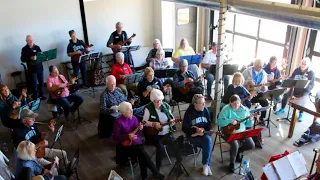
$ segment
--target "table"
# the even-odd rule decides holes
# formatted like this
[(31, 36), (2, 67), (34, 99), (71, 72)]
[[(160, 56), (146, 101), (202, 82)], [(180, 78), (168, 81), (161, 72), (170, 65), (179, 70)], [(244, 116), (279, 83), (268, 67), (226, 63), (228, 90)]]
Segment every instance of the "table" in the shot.
[[(316, 117), (320, 117), (320, 113), (316, 111), (315, 105), (310, 100), (309, 96), (302, 96), (304, 97), (289, 100), (289, 105), (293, 108), (293, 112), (289, 130), (288, 137), (291, 138), (294, 132), (294, 130), (298, 115), (298, 111), (302, 111), (310, 114)], [(314, 118), (314, 122), (315, 120), (317, 118)]]

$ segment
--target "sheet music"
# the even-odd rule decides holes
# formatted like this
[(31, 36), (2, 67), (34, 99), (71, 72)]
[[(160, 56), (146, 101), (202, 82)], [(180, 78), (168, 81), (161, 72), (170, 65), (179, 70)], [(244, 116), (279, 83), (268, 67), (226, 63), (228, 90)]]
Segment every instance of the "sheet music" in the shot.
[(263, 171), (268, 179), (269, 180), (280, 180), (279, 177), (278, 177), (276, 172), (272, 164), (270, 163), (269, 163), (263, 167)]
[(297, 177), (289, 161), (287, 156), (284, 157), (273, 162), (272, 162), (275, 168), (277, 173), (279, 176), (281, 180), (292, 180), (297, 178)]
[(302, 155), (299, 151), (295, 151), (297, 152), (292, 153), (287, 156), (290, 163), (295, 173), (296, 177), (299, 177), (303, 175), (308, 173), (307, 169), (306, 168), (304, 159)]

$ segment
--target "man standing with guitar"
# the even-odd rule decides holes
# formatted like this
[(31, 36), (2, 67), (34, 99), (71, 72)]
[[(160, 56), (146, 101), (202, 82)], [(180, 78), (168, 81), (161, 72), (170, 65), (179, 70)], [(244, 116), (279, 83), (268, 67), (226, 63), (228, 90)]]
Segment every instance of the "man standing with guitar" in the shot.
[[(235, 132), (242, 132), (246, 130), (246, 128), (251, 128), (253, 125), (253, 115), (250, 115), (249, 110), (246, 106), (245, 108), (241, 103), (241, 98), (237, 95), (232, 95), (229, 100), (229, 104), (225, 106), (224, 107), (221, 111), (218, 118), (217, 123), (217, 125), (223, 128), (226, 127), (231, 124), (235, 126), (240, 123), (240, 125), (239, 129), (235, 130)], [(229, 169), (233, 174), (235, 169), (235, 164), (234, 166), (235, 161), (240, 162), (241, 160), (239, 153), (238, 155), (239, 149), (239, 145), (238, 141), (232, 141), (230, 144), (231, 148), (230, 149), (230, 160)], [(251, 137), (246, 139), (245, 139), (242, 147), (241, 147), (243, 152), (244, 151), (252, 149), (255, 147), (255, 144)], [(223, 131), (223, 139), (227, 141), (231, 135), (226, 132)]]
[[(132, 40), (132, 39), (135, 35), (135, 34), (129, 38), (126, 32), (127, 31), (123, 31), (123, 25), (121, 22), (117, 22), (116, 25), (116, 31), (115, 31), (111, 34), (107, 43), (107, 47), (111, 48), (114, 54), (114, 61), (116, 61), (115, 54), (119, 52), (122, 46), (128, 46), (131, 44)], [(132, 60), (129, 58), (129, 54), (126, 52), (124, 52), (125, 57), (124, 59), (126, 63), (130, 65), (131, 68), (134, 68)]]
[(205, 97), (201, 94), (195, 94), (192, 99), (192, 104), (188, 108), (185, 113), (183, 121), (182, 130), (186, 135), (188, 139), (194, 146), (194, 147), (198, 147), (202, 149), (202, 161), (203, 167), (202, 174), (206, 176), (212, 175), (212, 172), (210, 166), (213, 143), (211, 134), (214, 132), (210, 130), (212, 127), (211, 122), (211, 118), (208, 110), (205, 106)]
[(79, 60), (80, 56), (90, 52), (90, 47), (93, 45), (88, 46), (81, 40), (77, 39), (76, 34), (77, 33), (73, 30), (71, 30), (70, 29), (69, 34), (71, 38), (69, 41), (69, 43), (67, 49), (67, 53), (70, 58), (71, 56), (71, 61), (73, 69), (74, 74), (77, 78), (80, 70), (81, 70), (81, 76), (83, 84), (83, 88), (88, 88), (87, 80), (87, 76), (86, 61), (83, 61), (79, 62)]

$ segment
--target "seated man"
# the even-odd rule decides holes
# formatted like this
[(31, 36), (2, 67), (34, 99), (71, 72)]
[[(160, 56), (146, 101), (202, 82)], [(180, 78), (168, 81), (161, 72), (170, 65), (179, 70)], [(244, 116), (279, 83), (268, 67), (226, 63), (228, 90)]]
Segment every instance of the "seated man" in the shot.
[[(253, 115), (250, 115), (249, 111), (250, 110), (242, 105), (241, 106), (241, 101), (239, 96), (237, 95), (232, 95), (229, 100), (229, 105), (224, 106), (224, 107), (221, 111), (218, 118), (217, 123), (218, 126), (223, 127), (227, 126), (230, 124), (237, 124), (239, 120), (243, 119), (249, 116), (250, 116), (249, 119), (241, 123), (239, 129), (234, 132), (238, 133), (236, 132), (242, 132), (246, 130), (246, 128), (251, 128), (253, 124)], [(233, 173), (235, 169), (234, 165), (235, 161), (240, 162), (241, 160), (241, 156), (240, 158), (239, 152), (248, 150), (252, 149), (256, 146), (255, 145), (251, 137), (244, 140), (244, 145), (243, 145), (241, 150), (239, 149), (239, 145), (238, 141), (232, 141), (230, 144), (231, 148), (230, 149), (230, 161), (229, 168), (232, 173)], [(227, 141), (229, 139), (230, 135), (222, 131), (223, 135), (222, 134), (223, 139)]]
[[(262, 69), (263, 63), (261, 59), (256, 59), (254, 63), (254, 66), (248, 68), (242, 73), (246, 82), (245, 81), (245, 85), (248, 91), (250, 92), (250, 88), (254, 87), (251, 85), (261, 85), (260, 87), (256, 87), (254, 91), (257, 92), (257, 96), (253, 97), (251, 100), (252, 103), (258, 103), (263, 107), (265, 107), (269, 105), (268, 101), (266, 99), (262, 98), (264, 94), (267, 90), (267, 87), (264, 85), (262, 85), (267, 83), (267, 73)], [(266, 117), (266, 111), (262, 111), (264, 112), (261, 112), (260, 121), (263, 122), (265, 117)]]
[(112, 66), (111, 70), (110, 75), (112, 75), (116, 78), (117, 84), (117, 88), (118, 86), (127, 97), (128, 95), (128, 89), (133, 91), (136, 92), (136, 84), (130, 84), (126, 85), (124, 84), (126, 76), (133, 74), (133, 73), (130, 67), (127, 63), (124, 62), (124, 55), (122, 52), (118, 52), (116, 55), (116, 63)]
[(198, 78), (196, 79), (194, 75), (191, 71), (188, 70), (188, 64), (187, 60), (181, 60), (179, 64), (179, 69), (175, 74), (173, 80), (173, 97), (174, 99), (179, 101), (181, 100), (186, 102), (191, 103), (194, 94), (203, 94), (203, 87), (202, 83)]
[(50, 76), (49, 74), (46, 85), (49, 92), (54, 103), (62, 107), (64, 111), (64, 114), (68, 123), (69, 119), (69, 113), (71, 113), (74, 119), (75, 117), (75, 112), (83, 102), (84, 101), (83, 97), (80, 96), (74, 93), (70, 94), (69, 90), (69, 86), (75, 83), (75, 79), (72, 79), (70, 83), (68, 83), (65, 77), (61, 74), (59, 74), (59, 71), (57, 67), (53, 65), (49, 67)]
[[(300, 80), (308, 80), (310, 81), (306, 88), (294, 88), (293, 96), (297, 97), (301, 97), (309, 94), (313, 88), (314, 86), (315, 80), (315, 76), (314, 72), (310, 69), (311, 62), (310, 58), (306, 57), (301, 62), (301, 66), (294, 70), (294, 71), (292, 74), (289, 79)], [(281, 109), (274, 113), (277, 114), (281, 114), (285, 112), (285, 107), (289, 98), (290, 96), (291, 98), (292, 90), (293, 89), (291, 89), (283, 95), (282, 103), (281, 105)], [(300, 123), (303, 119), (303, 112), (301, 111), (299, 113), (298, 120)]]
[[(147, 168), (149, 168), (153, 174), (154, 178), (162, 180), (165, 179), (165, 176), (159, 173), (159, 172), (151, 160), (151, 159), (145, 150), (143, 146), (141, 137), (138, 132), (144, 127), (137, 119), (133, 114), (132, 105), (127, 102), (122, 102), (117, 108), (121, 114), (115, 122), (113, 129), (113, 139), (120, 144), (121, 142), (120, 148), (116, 151), (116, 156), (127, 157), (137, 157), (139, 162), (140, 167), (140, 171), (142, 179), (145, 180), (148, 178), (147, 172)], [(129, 141), (130, 145), (129, 146), (121, 145), (123, 144)]]
[(26, 96), (27, 98), (26, 90), (24, 90), (21, 92), (20, 101), (13, 95), (6, 85), (2, 84), (0, 84), (0, 115), (2, 123), (4, 126), (11, 129), (15, 127), (19, 124), (19, 120), (15, 120), (10, 118), (11, 113), (13, 113), (16, 108), (20, 106), (24, 106), (26, 103)]
[[(211, 48), (212, 49), (207, 52), (206, 53), (202, 61), (201, 66), (203, 68), (206, 70), (205, 75), (206, 75), (207, 85), (207, 91), (208, 99), (211, 100), (212, 100), (211, 94), (212, 90), (212, 87), (214, 79), (214, 75), (210, 72), (209, 73), (210, 67), (211, 65), (215, 65), (216, 63), (217, 57), (217, 46), (215, 42), (212, 42)], [(229, 79), (231, 78), (227, 75), (224, 75), (224, 92), (226, 92), (226, 90), (229, 84)], [(225, 65), (233, 59), (227, 59), (225, 56), (224, 63)]]
[[(116, 78), (112, 75), (110, 75), (106, 77), (106, 87), (105, 91), (101, 93), (100, 100), (100, 111), (99, 116), (98, 133), (100, 137), (105, 138), (111, 137), (113, 128), (113, 126), (115, 119), (120, 115), (116, 110), (118, 106), (121, 102), (128, 102), (127, 98), (123, 93), (120, 88), (116, 87)], [(134, 113), (141, 121), (143, 114), (144, 106), (141, 106), (141, 107), (134, 109)], [(134, 100), (130, 99), (130, 103), (134, 104)]]
[[(185, 132), (188, 139), (194, 146), (194, 147), (198, 147), (202, 149), (202, 161), (203, 167), (202, 174), (206, 176), (211, 175), (212, 175), (212, 172), (210, 168), (210, 164), (212, 151), (212, 146), (213, 144), (211, 135), (207, 134), (203, 135), (204, 131), (210, 131), (212, 127), (211, 126), (211, 120), (210, 115), (208, 110), (205, 106), (205, 100), (203, 95), (199, 94), (195, 94), (192, 99), (192, 102), (186, 111), (184, 116), (182, 128), (183, 132)], [(197, 133), (201, 134), (201, 135), (194, 137), (190, 136)]]
[[(23, 111), (22, 109), (20, 116), (21, 116), (21, 120), (20, 125), (13, 129), (12, 138), (13, 144), (15, 148), (17, 148), (20, 142), (25, 140), (33, 142), (36, 145), (37, 149), (43, 147), (45, 147), (45, 158), (49, 158), (51, 159), (55, 157), (56, 156), (60, 159), (64, 159), (66, 164), (67, 163), (68, 163), (67, 153), (63, 150), (62, 152), (60, 149), (51, 149), (47, 148), (48, 146), (48, 141), (46, 140), (41, 141), (42, 135), (42, 134), (34, 123), (35, 122), (35, 118), (38, 117), (38, 114), (33, 112), (32, 111), (28, 109), (24, 109)], [(48, 129), (52, 132), (54, 132), (54, 125), (51, 124)], [(43, 166), (42, 162), (47, 162), (41, 158), (40, 157), (39, 161)], [(49, 164), (44, 164), (47, 165)]]

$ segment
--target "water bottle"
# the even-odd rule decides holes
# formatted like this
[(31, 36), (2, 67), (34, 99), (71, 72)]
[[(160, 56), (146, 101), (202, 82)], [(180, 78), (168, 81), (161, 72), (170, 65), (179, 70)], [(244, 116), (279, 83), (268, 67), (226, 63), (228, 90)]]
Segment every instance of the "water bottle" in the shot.
[(244, 160), (242, 164), (241, 170), (241, 174), (244, 175), (245, 175), (250, 171), (249, 166), (249, 161), (248, 160)]
[(1, 145), (1, 150), (4, 152), (8, 152), (8, 147), (6, 142), (4, 140)]

